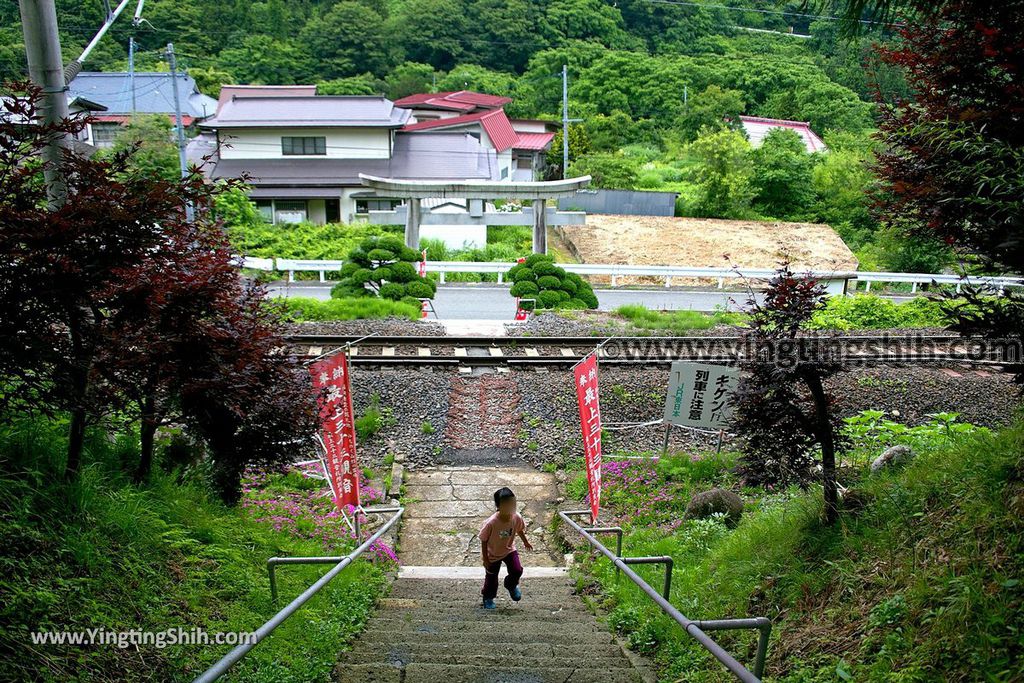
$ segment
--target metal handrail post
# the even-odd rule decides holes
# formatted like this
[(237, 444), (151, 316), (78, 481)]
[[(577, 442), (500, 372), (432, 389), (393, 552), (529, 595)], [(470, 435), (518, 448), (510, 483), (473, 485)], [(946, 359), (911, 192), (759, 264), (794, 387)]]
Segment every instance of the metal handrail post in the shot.
[(704, 631), (744, 629), (757, 629), (759, 633), (758, 644), (754, 668), (754, 674), (760, 678), (763, 673), (772, 625), (770, 620), (764, 617), (755, 617), (751, 618), (743, 618), (716, 620), (699, 620), (695, 622)]
[(627, 564), (664, 564), (665, 568), (664, 583), (662, 596), (667, 600), (670, 598), (672, 578), (672, 574), (674, 563), (673, 558), (669, 556), (651, 556), (649, 557), (625, 557), (620, 559)]
[[(621, 558), (622, 554), (623, 540), (623, 529), (620, 527), (587, 527), (587, 530), (592, 533), (616, 533), (616, 555)], [(617, 566), (616, 569), (616, 579), (617, 581), (621, 573)]]
[[(276, 566), (280, 564), (334, 564), (344, 560), (345, 556), (329, 557), (270, 557), (267, 562), (269, 582), (271, 590), (272, 604), (276, 605), (278, 596), (276, 578)], [(360, 509), (363, 514), (393, 513), (403, 511), (402, 507), (389, 506), (384, 507), (365, 509)], [(358, 510), (356, 516), (356, 538), (359, 539)]]
[(405, 509), (400, 507), (391, 518), (387, 521), (351, 553), (343, 558), (338, 564), (255, 631), (255, 638), (234, 648), (216, 663), (195, 679), (193, 683), (211, 683), (227, 672), (230, 667), (242, 658), (340, 573), (394, 525), (400, 518)]
[(583, 527), (571, 519), (570, 515), (590, 514), (588, 509), (583, 511), (558, 511), (559, 517), (584, 536), (587, 541), (615, 564), (621, 568), (623, 573), (639, 587), (667, 614), (683, 627), (686, 633), (699, 642), (708, 652), (722, 663), (736, 678), (744, 683), (760, 683), (760, 678), (745, 667), (701, 629), (698, 623), (688, 618), (630, 568), (622, 558), (617, 557), (596, 538)]

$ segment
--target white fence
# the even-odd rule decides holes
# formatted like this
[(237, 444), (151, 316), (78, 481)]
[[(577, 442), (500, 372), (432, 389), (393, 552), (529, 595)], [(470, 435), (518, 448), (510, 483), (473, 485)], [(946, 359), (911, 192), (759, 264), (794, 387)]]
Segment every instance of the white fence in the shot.
[[(583, 275), (610, 276), (611, 287), (617, 287), (619, 277), (651, 277), (664, 278), (664, 287), (671, 287), (674, 278), (697, 278), (715, 281), (719, 289), (723, 289), (727, 280), (763, 280), (772, 277), (776, 271), (768, 269), (702, 268), (616, 264), (558, 264), (567, 271)], [(964, 277), (948, 274), (825, 271), (810, 273), (826, 283), (830, 293), (849, 293), (855, 291), (858, 282), (865, 282), (865, 291), (870, 291), (872, 283), (911, 283), (911, 293), (916, 293), (920, 285), (927, 285), (933, 282), (955, 286), (958, 292), (964, 284), (987, 284), (1001, 291), (1007, 287), (1024, 287), (1024, 277)], [(287, 272), (289, 281), (294, 281), (294, 272), (318, 272), (320, 281), (325, 281), (326, 273), (339, 271), (344, 262), (337, 260), (262, 259), (247, 257), (241, 260), (243, 267), (261, 270)], [(427, 261), (427, 271), (439, 274), (439, 282), (444, 285), (447, 273), (496, 273), (498, 283), (503, 283), (505, 273), (517, 263), (502, 262)]]

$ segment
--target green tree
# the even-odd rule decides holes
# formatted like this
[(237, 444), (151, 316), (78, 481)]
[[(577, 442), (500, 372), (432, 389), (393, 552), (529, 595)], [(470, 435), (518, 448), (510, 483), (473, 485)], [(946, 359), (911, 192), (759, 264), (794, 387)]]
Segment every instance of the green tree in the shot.
[(642, 42), (626, 33), (621, 13), (615, 6), (598, 0), (555, 0), (547, 6), (546, 17), (552, 43), (561, 43), (567, 40), (578, 39), (598, 42), (608, 47), (618, 49), (637, 49), (642, 47)]
[(684, 139), (689, 142), (695, 139), (703, 127), (712, 130), (726, 129), (739, 130), (743, 127), (739, 118), (745, 107), (742, 93), (736, 90), (722, 88), (717, 85), (710, 85), (700, 93), (689, 99), (687, 107), (679, 120)]
[(328, 80), (341, 77), (353, 76), (368, 72), (381, 77), (393, 62), (389, 47), (391, 40), (385, 28), (384, 18), (377, 12), (361, 3), (347, 1), (336, 4), (325, 15), (310, 20), (300, 34), (301, 43), (317, 66), (318, 74)]
[(368, 72), (360, 75), (326, 81), (317, 83), (317, 94), (322, 95), (373, 95), (382, 93), (386, 86), (384, 82)]
[(521, 72), (526, 65), (530, 56), (538, 47), (541, 16), (538, 5), (530, 0), (475, 0), (470, 6), (469, 10), (478, 29), (469, 39), (475, 61), (489, 68), (510, 70)]
[(801, 216), (813, 200), (812, 175), (813, 163), (799, 134), (790, 129), (774, 128), (766, 135), (760, 147), (752, 151), (753, 167), (752, 183), (755, 190), (755, 202), (764, 213), (775, 218), (792, 218)]
[(826, 223), (836, 229), (850, 248), (857, 251), (871, 241), (877, 224), (870, 214), (867, 194), (875, 180), (868, 165), (870, 152), (834, 147), (829, 139), (830, 150), (812, 170), (812, 187), (816, 198), (811, 210), (815, 220)]
[(460, 0), (420, 0), (404, 3), (390, 20), (390, 40), (397, 41), (403, 52), (406, 60), (430, 64), (438, 69), (447, 70), (455, 66), (466, 51), (466, 37), (472, 29), (469, 20), (465, 3)]
[(342, 279), (332, 290), (332, 298), (376, 296), (388, 299), (400, 300), (419, 307), (421, 298), (433, 298), (437, 286), (432, 280), (419, 276), (416, 265), (421, 257), (419, 252), (406, 246), (401, 238), (393, 235), (371, 236), (362, 241), (359, 246), (351, 250), (340, 272)]
[(751, 182), (751, 162), (750, 145), (741, 133), (729, 130), (703, 131), (689, 147), (690, 153), (700, 161), (696, 174), (699, 186), (699, 196), (695, 207), (699, 215), (706, 217), (731, 218), (742, 218), (748, 216), (754, 192)]
[(568, 177), (577, 177), (588, 175), (592, 176), (592, 186), (600, 188), (617, 189), (635, 189), (639, 170), (638, 163), (620, 154), (602, 154), (592, 154), (570, 161)]
[(851, 131), (861, 131), (871, 126), (872, 105), (859, 99), (854, 91), (832, 82), (822, 77), (788, 90), (775, 92), (760, 110), (763, 115), (771, 117), (809, 122), (812, 128), (820, 133), (832, 130)]
[(209, 68), (199, 68), (193, 67), (188, 70), (188, 74), (194, 79), (199, 90), (203, 93), (217, 99), (222, 85), (236, 82), (235, 76), (227, 71), (213, 67)]
[(217, 58), (221, 68), (233, 74), (239, 82), (259, 84), (287, 84), (304, 82), (313, 71), (307, 53), (288, 40), (279, 40), (263, 35), (250, 35), (243, 38), (237, 46), (224, 49)]
[(137, 114), (119, 130), (109, 151), (105, 151), (102, 155), (108, 158), (115, 154), (127, 153), (136, 148), (128, 163), (129, 170), (147, 177), (157, 177), (170, 181), (180, 178), (179, 158), (178, 151), (172, 136), (173, 128), (171, 121), (165, 114)]
[[(569, 157), (571, 166), (572, 160), (579, 159), (590, 152), (590, 142), (585, 126), (573, 123), (568, 126)], [(560, 128), (555, 134), (550, 147), (546, 153), (547, 166), (549, 179), (562, 178), (563, 150), (563, 132)]]
[(431, 65), (414, 62), (403, 62), (390, 71), (385, 78), (387, 98), (395, 100), (417, 93), (431, 92), (437, 73)]

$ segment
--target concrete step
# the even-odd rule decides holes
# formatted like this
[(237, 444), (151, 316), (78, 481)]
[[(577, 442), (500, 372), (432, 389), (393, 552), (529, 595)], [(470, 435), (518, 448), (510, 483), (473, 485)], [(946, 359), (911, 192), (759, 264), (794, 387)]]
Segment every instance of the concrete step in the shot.
[(514, 629), (534, 628), (538, 630), (550, 629), (570, 629), (576, 632), (608, 632), (593, 619), (580, 618), (547, 620), (524, 617), (520, 618), (492, 619), (481, 608), (481, 618), (471, 620), (446, 620), (427, 617), (415, 618), (408, 618), (398, 615), (383, 614), (370, 618), (365, 628), (395, 631), (411, 631), (419, 633), (467, 633), (471, 632), (484, 633), (501, 632)]
[[(440, 600), (456, 598), (460, 596), (472, 596), (478, 600), (483, 581), (462, 579), (454, 580), (414, 579), (397, 579), (393, 585), (389, 597), (396, 598), (411, 598), (431, 600)], [(575, 600), (572, 586), (567, 579), (532, 579), (525, 575), (520, 585), (524, 598), (528, 596), (534, 599), (544, 599), (550, 601), (570, 601)], [(508, 594), (499, 581), (499, 596)], [(500, 580), (504, 579), (503, 572)]]
[(394, 609), (379, 609), (375, 612), (374, 617), (412, 622), (463, 623), (490, 622), (504, 623), (528, 621), (549, 622), (555, 624), (594, 623), (595, 619), (593, 615), (586, 611), (578, 609), (538, 609), (509, 601), (499, 601), (495, 610), (485, 610), (477, 603), (463, 607), (450, 607), (434, 609), (427, 608), (398, 610)]
[(404, 670), (404, 678), (401, 668), (377, 664), (338, 665), (338, 683), (345, 683), (446, 683), (641, 683), (642, 679), (637, 672), (631, 669), (594, 669), (587, 665), (585, 653), (579, 653), (578, 666), (566, 666), (546, 669), (512, 666), (505, 666), (499, 659), (486, 666), (474, 666), (451, 664), (409, 664)]
[[(344, 659), (345, 664), (389, 664), (395, 666), (404, 666), (415, 663), (443, 663), (468, 666), (495, 666), (495, 654), (466, 654), (466, 648), (460, 648), (461, 654), (438, 654), (433, 650), (418, 655), (401, 651), (401, 648), (394, 648), (384, 655), (380, 652), (351, 652)], [(517, 666), (540, 670), (565, 667), (571, 661), (568, 656), (551, 657), (527, 657), (512, 653), (502, 653), (501, 660), (514, 662)], [(632, 663), (619, 652), (618, 656), (601, 657), (595, 656), (588, 650), (586, 654), (586, 665), (596, 669), (630, 668)]]
[[(469, 602), (462, 601), (455, 603), (451, 600), (438, 601), (432, 600), (396, 599), (384, 598), (377, 604), (377, 614), (400, 615), (404, 614), (421, 615), (435, 615), (442, 618), (458, 618), (473, 619), (479, 617), (482, 611), (480, 596), (474, 596)], [(557, 617), (583, 616), (593, 618), (591, 611), (577, 598), (556, 602), (541, 602), (530, 599), (525, 599), (517, 603), (508, 598), (507, 594), (496, 599), (497, 609), (485, 612), (492, 618), (500, 618), (508, 616), (533, 618), (546, 616)]]
[(491, 628), (476, 628), (469, 632), (464, 629), (441, 630), (437, 632), (427, 632), (408, 630), (396, 630), (386, 631), (370, 628), (359, 638), (360, 642), (387, 644), (413, 639), (423, 643), (443, 643), (460, 642), (502, 649), (511, 644), (536, 643), (549, 643), (553, 645), (576, 646), (588, 646), (592, 644), (607, 644), (615, 642), (610, 631), (598, 630), (552, 629), (551, 624), (535, 623), (528, 625), (516, 625), (513, 629), (505, 624), (493, 624)]
[[(460, 642), (438, 643), (424, 643), (414, 636), (405, 640), (399, 638), (390, 642), (369, 641), (362, 637), (356, 640), (350, 653), (351, 656), (371, 655), (376, 656), (381, 662), (400, 660), (404, 657), (413, 657), (422, 661), (429, 658), (453, 658), (473, 652)], [(511, 657), (538, 658), (564, 657), (571, 653), (571, 649), (565, 646), (555, 646), (547, 642), (509, 644), (503, 649), (504, 654)], [(587, 646), (587, 656), (601, 658), (624, 657), (618, 644), (610, 642), (602, 644), (592, 644)]]

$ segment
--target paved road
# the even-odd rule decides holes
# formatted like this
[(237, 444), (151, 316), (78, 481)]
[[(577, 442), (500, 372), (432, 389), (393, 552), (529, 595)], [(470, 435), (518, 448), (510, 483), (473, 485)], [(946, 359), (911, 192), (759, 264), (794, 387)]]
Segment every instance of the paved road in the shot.
[[(703, 311), (711, 311), (721, 306), (727, 306), (733, 311), (746, 300), (746, 294), (742, 292), (661, 290), (600, 290), (596, 290), (600, 310), (612, 310), (624, 304), (640, 304), (653, 309), (689, 309)], [(514, 312), (514, 302), (506, 287), (485, 286), (452, 286), (439, 288), (433, 303), (440, 319), (509, 320)], [(271, 292), (278, 295), (329, 299), (331, 283), (301, 282), (296, 283), (276, 283), (271, 286)]]

